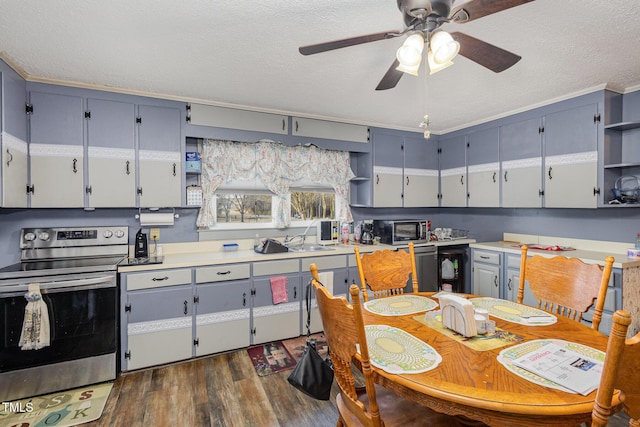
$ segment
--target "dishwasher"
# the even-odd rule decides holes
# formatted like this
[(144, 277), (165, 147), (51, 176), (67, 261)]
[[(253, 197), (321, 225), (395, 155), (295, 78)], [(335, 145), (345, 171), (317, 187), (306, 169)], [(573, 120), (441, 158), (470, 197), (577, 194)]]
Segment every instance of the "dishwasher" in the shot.
[(436, 246), (428, 245), (430, 246), (415, 246), (414, 249), (416, 261), (417, 276), (419, 281), (418, 286), (420, 292), (438, 292), (438, 273), (437, 250)]

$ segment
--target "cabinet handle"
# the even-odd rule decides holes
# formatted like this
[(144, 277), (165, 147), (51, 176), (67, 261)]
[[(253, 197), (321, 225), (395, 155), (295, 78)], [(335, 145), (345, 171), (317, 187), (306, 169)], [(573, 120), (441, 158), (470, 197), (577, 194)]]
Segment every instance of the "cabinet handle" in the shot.
[(244, 308), (246, 305), (246, 293), (247, 292), (243, 293), (243, 304), (242, 304)]
[(512, 289), (511, 287), (512, 279), (512, 278), (509, 278), (508, 281), (507, 286), (509, 291), (513, 290)]
[(296, 119), (295, 126), (295, 130), (297, 134), (299, 126), (298, 123), (298, 122)]
[(297, 286), (294, 286), (294, 299), (297, 299)]
[(126, 175), (130, 175), (130, 161), (127, 160), (126, 163)]
[(480, 255), (480, 258), (483, 259), (487, 259), (487, 260), (491, 258), (488, 256)]
[(496, 171), (495, 173), (494, 171), (493, 176), (492, 178), (494, 183), (496, 183)]
[(75, 157), (73, 160), (73, 173), (77, 173), (77, 160)]
[(548, 176), (551, 181), (552, 178), (552, 167), (549, 167), (548, 172)]
[(409, 183), (409, 176), (407, 176), (406, 179), (406, 184), (408, 187)]
[(226, 275), (231, 273), (231, 271), (227, 270), (229, 271), (222, 272), (218, 272), (215, 274), (220, 275)]
[(285, 128), (285, 119), (282, 119), (282, 129), (284, 132)]
[(10, 152), (8, 148), (7, 147), (6, 152), (9, 157), (9, 158), (6, 163), (8, 167), (10, 164), (13, 160), (13, 156), (11, 152)]
[(461, 175), (461, 180), (460, 178), (461, 185), (464, 185), (464, 175)]
[(379, 176), (380, 175), (376, 174), (376, 184), (379, 184)]
[(176, 176), (176, 163), (173, 163), (173, 176)]
[(497, 288), (498, 286), (498, 277), (496, 276), (494, 276), (494, 284)]
[(504, 174), (504, 181), (506, 182), (508, 181), (507, 177), (508, 171), (505, 171)]
[(188, 302), (186, 299), (184, 302), (184, 314), (187, 315), (188, 313)]
[(152, 278), (152, 281), (164, 281), (169, 279), (168, 275), (163, 277), (157, 278), (156, 277)]

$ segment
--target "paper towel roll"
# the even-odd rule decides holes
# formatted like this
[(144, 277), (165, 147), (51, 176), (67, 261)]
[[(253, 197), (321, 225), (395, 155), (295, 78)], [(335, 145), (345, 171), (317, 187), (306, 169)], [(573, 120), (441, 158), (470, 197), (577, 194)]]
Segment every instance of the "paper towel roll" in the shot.
[(155, 212), (153, 213), (140, 213), (140, 226), (163, 226), (174, 225), (174, 213), (161, 213)]

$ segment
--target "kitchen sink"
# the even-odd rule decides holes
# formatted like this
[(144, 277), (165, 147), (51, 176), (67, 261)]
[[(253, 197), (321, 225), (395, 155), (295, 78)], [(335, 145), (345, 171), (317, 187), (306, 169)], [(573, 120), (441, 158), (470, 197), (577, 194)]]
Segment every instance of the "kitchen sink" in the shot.
[(313, 252), (328, 251), (332, 251), (336, 248), (315, 244), (304, 244), (300, 245), (288, 246), (289, 252)]

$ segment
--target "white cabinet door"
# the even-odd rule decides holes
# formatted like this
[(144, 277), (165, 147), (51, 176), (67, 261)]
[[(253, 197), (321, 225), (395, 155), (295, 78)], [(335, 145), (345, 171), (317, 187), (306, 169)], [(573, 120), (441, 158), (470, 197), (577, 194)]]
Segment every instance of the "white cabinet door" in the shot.
[(7, 133), (3, 133), (0, 137), (1, 156), (2, 162), (1, 174), (2, 180), (2, 207), (27, 207), (27, 196), (26, 189), (28, 181), (27, 179), (28, 163), (28, 152), (27, 143)]
[[(130, 358), (127, 364), (127, 370), (132, 370), (191, 358), (193, 345), (192, 338), (192, 327), (190, 323), (185, 327), (179, 327), (163, 330), (158, 330), (153, 332), (134, 334), (129, 333), (128, 340), (128, 350), (130, 353)], [(171, 319), (160, 321), (157, 323), (162, 323), (162, 327), (166, 327), (171, 324)]]
[(465, 168), (459, 168), (441, 171), (441, 206), (446, 207), (465, 207), (467, 203), (466, 180), (466, 172)]
[(545, 158), (545, 207), (549, 208), (560, 207), (583, 208), (597, 208), (597, 194), (595, 190), (597, 186), (597, 155), (594, 151), (583, 155), (555, 156)]
[(473, 268), (473, 276), (474, 294), (489, 297), (499, 298), (500, 280), (500, 266), (496, 265), (490, 265), (474, 263)]
[(67, 207), (84, 207), (83, 159), (82, 146), (38, 145), (32, 144), (30, 148), (31, 182), (33, 189), (31, 196), (31, 207), (42, 208)]
[(469, 166), (468, 175), (469, 194), (468, 203), (468, 207), (499, 207), (500, 199), (500, 179), (499, 181), (500, 166), (498, 162), (492, 164), (488, 164)]
[(425, 207), (438, 206), (438, 180), (437, 171), (433, 171), (412, 169), (404, 169), (404, 207)]
[(283, 115), (220, 107), (216, 106), (196, 104), (190, 104), (190, 124), (195, 125), (264, 132), (279, 134), (288, 134), (288, 117)]
[(374, 207), (403, 207), (403, 202), (402, 197), (403, 181), (402, 168), (378, 167), (374, 167), (374, 185), (373, 191)]
[(310, 137), (368, 143), (368, 130), (367, 126), (342, 123), (315, 119), (294, 117), (292, 119), (292, 136)]
[(508, 161), (502, 162), (502, 207), (523, 207), (539, 208), (542, 204), (542, 161), (541, 157), (528, 159)]

